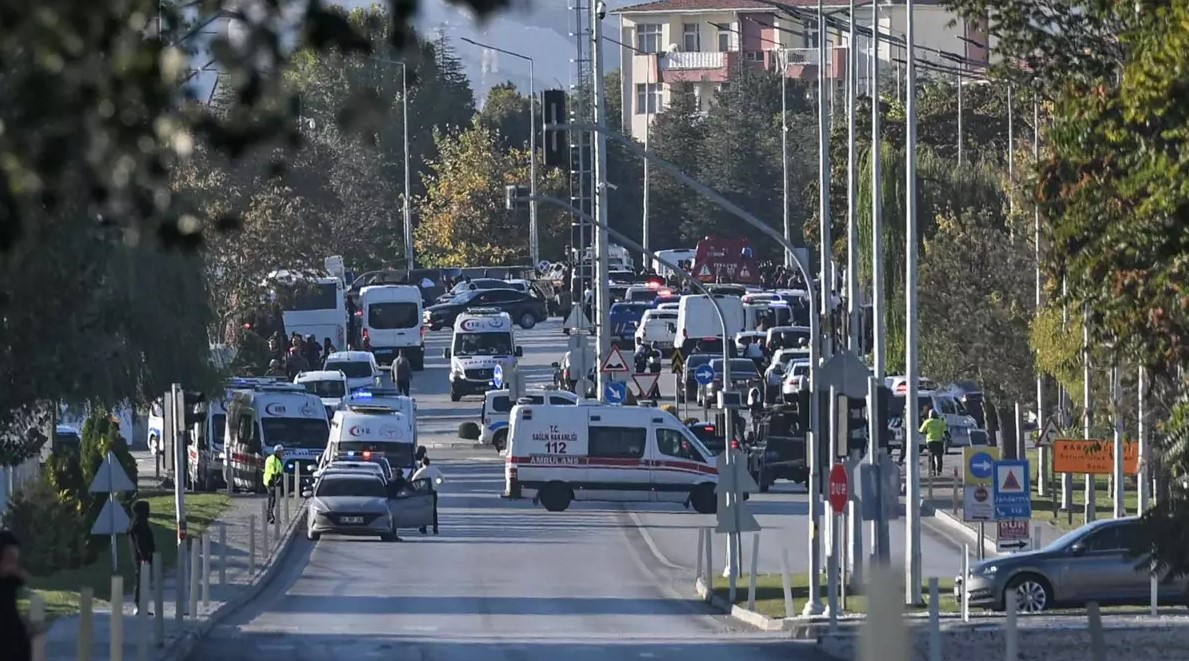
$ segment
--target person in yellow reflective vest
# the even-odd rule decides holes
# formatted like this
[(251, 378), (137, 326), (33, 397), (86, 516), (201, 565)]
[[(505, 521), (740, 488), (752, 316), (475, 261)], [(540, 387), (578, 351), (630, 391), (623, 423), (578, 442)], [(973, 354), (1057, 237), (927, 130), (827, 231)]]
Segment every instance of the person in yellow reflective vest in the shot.
[(924, 435), (930, 455), (930, 470), (932, 475), (941, 476), (943, 460), (945, 452), (945, 438), (948, 432), (947, 424), (937, 414), (931, 407), (926, 420), (922, 424), (919, 431)]
[(283, 471), (282, 457), (284, 448), (279, 444), (273, 447), (272, 453), (265, 461), (263, 476), (263, 482), (268, 494), (268, 524), (275, 523), (276, 495), (281, 482)]

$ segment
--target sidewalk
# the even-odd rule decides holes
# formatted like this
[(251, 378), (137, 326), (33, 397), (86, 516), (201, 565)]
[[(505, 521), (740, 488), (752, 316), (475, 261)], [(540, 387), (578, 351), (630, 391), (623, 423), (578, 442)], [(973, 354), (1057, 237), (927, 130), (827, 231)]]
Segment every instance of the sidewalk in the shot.
[[(175, 605), (178, 577), (172, 568), (164, 577), (164, 645), (158, 649), (153, 640), (155, 617), (133, 617), (132, 585), (126, 583), (122, 622), (123, 640), (122, 659), (137, 660), (141, 636), (147, 636), (146, 659), (182, 659), (195, 636), (210, 626), (210, 617), (224, 615), (252, 594), (252, 589), (270, 574), (276, 560), (300, 526), (303, 503), (302, 499), (292, 499), (290, 503), (291, 520), (285, 522), (283, 507), (278, 503), (281, 521), (279, 540), (270, 525), (268, 549), (264, 547), (260, 527), (265, 497), (258, 495), (236, 495), (218, 521), (209, 527), (211, 556), (210, 607), (203, 608), (200, 582), (198, 617), (186, 617), (182, 625), (175, 620)], [(65, 661), (77, 659), (80, 634), (80, 616), (70, 616), (54, 620), (45, 638), (46, 661)], [(111, 652), (111, 607), (104, 603), (103, 608), (96, 607), (92, 617), (91, 660), (113, 659)], [(254, 514), (256, 521), (256, 565), (254, 574), (249, 571), (250, 524)], [(219, 586), (220, 551), (226, 554), (226, 585)], [(220, 526), (226, 526), (226, 549), (219, 548)], [(158, 545), (175, 543), (173, 539), (159, 540)], [(150, 611), (155, 612), (150, 592)]]

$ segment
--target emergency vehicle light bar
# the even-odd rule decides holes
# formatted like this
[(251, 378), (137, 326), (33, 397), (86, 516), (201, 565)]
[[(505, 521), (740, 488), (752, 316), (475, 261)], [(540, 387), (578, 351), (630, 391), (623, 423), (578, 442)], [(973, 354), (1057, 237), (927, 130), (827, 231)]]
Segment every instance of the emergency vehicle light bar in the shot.
[(350, 398), (369, 399), (375, 397), (393, 397), (402, 396), (398, 390), (394, 388), (385, 388), (368, 386), (351, 391)]
[(396, 409), (390, 407), (372, 404), (362, 405), (348, 404), (346, 409), (350, 412), (369, 413), (396, 413)]

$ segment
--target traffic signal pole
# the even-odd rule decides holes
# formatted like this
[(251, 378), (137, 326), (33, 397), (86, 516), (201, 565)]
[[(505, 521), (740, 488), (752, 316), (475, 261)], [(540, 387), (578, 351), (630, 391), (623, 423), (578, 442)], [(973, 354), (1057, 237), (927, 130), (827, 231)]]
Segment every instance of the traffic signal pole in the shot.
[[(186, 417), (184, 393), (180, 384), (174, 383), (171, 387), (166, 405), (170, 407), (173, 414), (170, 421), (169, 429), (163, 430), (163, 435), (168, 434), (172, 439), (174, 470), (175, 520), (177, 535), (176, 540), (179, 577), (189, 576), (187, 563), (189, 556), (186, 547), (187, 535), (184, 496), (186, 473), (185, 457), (186, 447), (184, 430)], [(176, 592), (176, 619), (181, 620), (185, 612), (185, 589), (187, 582), (184, 578), (178, 581), (178, 588)]]

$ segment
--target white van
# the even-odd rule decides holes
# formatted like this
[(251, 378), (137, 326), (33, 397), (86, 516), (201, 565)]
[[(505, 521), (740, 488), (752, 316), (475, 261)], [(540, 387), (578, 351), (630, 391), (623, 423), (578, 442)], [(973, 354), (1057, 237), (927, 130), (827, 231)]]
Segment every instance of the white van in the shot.
[[(656, 256), (664, 260), (669, 263), (676, 265), (683, 261), (689, 261), (691, 265), (696, 256), (696, 249), (670, 249), (655, 252)], [(653, 267), (660, 276), (669, 277), (673, 275), (673, 271), (668, 267), (654, 259), (653, 261)]]
[(366, 351), (336, 351), (325, 357), (323, 369), (329, 371), (340, 371), (346, 376), (348, 389), (353, 390), (380, 384), (383, 374), (373, 354)]
[(327, 419), (331, 418), (348, 392), (348, 380), (344, 372), (337, 370), (319, 370), (300, 372), (294, 379), (294, 383), (303, 386), (306, 391), (319, 397), (323, 404), (327, 413)]
[(410, 434), (414, 441), (418, 441), (417, 422), (417, 407), (415, 398), (402, 395), (394, 388), (369, 387), (352, 391), (342, 401), (339, 408), (343, 409), (350, 406), (377, 406), (391, 408), (403, 416), (404, 423), (408, 426)]
[(496, 364), (506, 371), (516, 365), (518, 357), (523, 355), (522, 348), (516, 344), (511, 316), (495, 308), (471, 308), (457, 315), (450, 347), (443, 351), (443, 357), (451, 361), (449, 377), (451, 401), (458, 402), (463, 396), (484, 393), (491, 388)]
[(717, 510), (716, 486), (719, 478), (714, 456), (674, 415), (658, 408), (605, 405), (594, 402), (577, 406), (517, 405), (512, 411), (505, 470), (506, 494), (532, 497), (550, 511), (564, 511), (573, 500), (640, 502), (659, 501), (684, 503), (704, 515)]
[(325, 408), (320, 398), (307, 392), (303, 386), (290, 383), (257, 384), (234, 392), (227, 411), (225, 444), (231, 457), (234, 487), (244, 490), (263, 491), (263, 463), (276, 444), (284, 447), (282, 459), (284, 471), (291, 474), (300, 463), (303, 476), (309, 476), (326, 446), (329, 430)]
[(572, 392), (558, 389), (544, 390), (529, 390), (518, 401), (513, 401), (507, 389), (489, 390), (485, 395), (481, 416), (481, 432), (480, 441), (485, 444), (491, 444), (498, 452), (506, 446), (508, 432), (510, 411), (515, 404), (520, 403), (524, 404), (570, 406), (576, 405), (580, 398)]
[(361, 288), (360, 295), (361, 324), (364, 348), (371, 351), (380, 365), (390, 365), (402, 349), (415, 370), (424, 370), (424, 333), (421, 289), (415, 286), (405, 285), (376, 285)]
[(416, 442), (409, 433), (409, 427), (403, 416), (391, 407), (371, 405), (348, 405), (342, 410), (336, 412), (330, 424), (329, 440), (319, 462), (321, 467), (330, 464), (335, 458), (350, 452), (362, 453), (378, 453), (387, 459), (393, 470), (403, 470), (407, 479), (415, 469)]
[(743, 304), (739, 297), (726, 294), (712, 294), (722, 310), (726, 323), (726, 334), (724, 338), (722, 325), (714, 309), (714, 304), (704, 295), (684, 295), (680, 299), (674, 344), (683, 350), (684, 355), (689, 355), (693, 344), (705, 338), (721, 338), (728, 342), (739, 332), (745, 330), (745, 318)]

